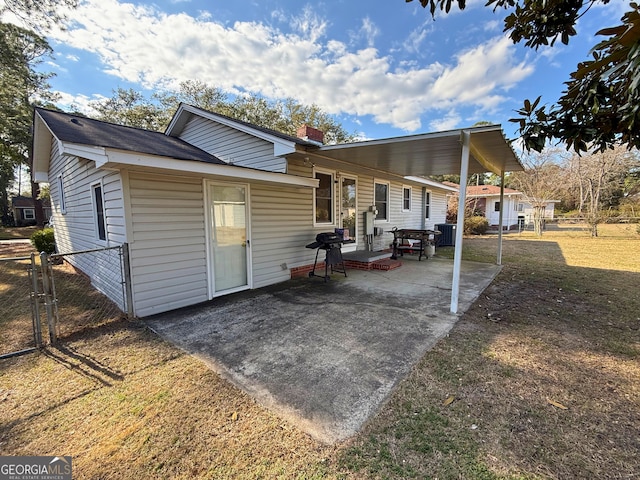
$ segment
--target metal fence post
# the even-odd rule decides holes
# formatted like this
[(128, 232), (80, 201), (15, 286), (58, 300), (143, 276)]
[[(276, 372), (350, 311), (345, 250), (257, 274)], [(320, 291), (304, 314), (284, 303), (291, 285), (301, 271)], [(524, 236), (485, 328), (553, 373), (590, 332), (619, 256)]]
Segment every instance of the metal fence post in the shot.
[(49, 330), (49, 336), (51, 345), (55, 345), (57, 342), (57, 320), (54, 316), (53, 307), (53, 299), (51, 285), (51, 270), (50, 266), (49, 255), (43, 252), (40, 255), (42, 274), (43, 286), (44, 302), (46, 310)]
[(31, 263), (29, 269), (29, 275), (31, 282), (31, 298), (32, 316), (33, 330), (35, 345), (38, 349), (42, 347), (42, 333), (39, 306), (38, 272), (36, 258), (36, 254), (31, 252)]
[(121, 247), (122, 257), (123, 280), (125, 291), (126, 310), (127, 314), (130, 318), (133, 317), (133, 300), (131, 280), (130, 273), (130, 269), (129, 248), (128, 243), (123, 243)]

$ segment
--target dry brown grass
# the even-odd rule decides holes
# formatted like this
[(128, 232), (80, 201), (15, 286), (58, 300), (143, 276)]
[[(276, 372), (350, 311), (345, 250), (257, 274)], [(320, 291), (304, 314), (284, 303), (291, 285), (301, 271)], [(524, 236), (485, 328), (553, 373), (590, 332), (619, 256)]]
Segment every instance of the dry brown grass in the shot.
[[(525, 234), (505, 237), (503, 271), (446, 338), (428, 353), (377, 418), (340, 455), (342, 464), (368, 478), (479, 478), (634, 479), (640, 470), (640, 361), (640, 237), (622, 227), (606, 226), (598, 239), (590, 238), (580, 231), (562, 230), (545, 234), (541, 239)], [(495, 239), (485, 237), (467, 240), (467, 257), (489, 259), (487, 252), (495, 250)], [(456, 398), (450, 405), (442, 405), (449, 396)]]
[[(631, 479), (640, 471), (640, 313), (640, 237), (632, 231), (606, 226), (596, 240), (581, 231), (548, 232), (540, 240), (528, 234), (506, 236), (503, 259), (505, 266), (498, 278), (457, 324), (451, 334), (428, 353), (361, 433), (343, 445), (324, 447), (254, 403), (252, 399), (223, 380), (197, 360), (168, 345), (137, 323), (115, 318), (69, 335), (62, 348), (0, 362), (0, 452), (5, 455), (30, 454), (73, 455), (75, 478), (476, 478)], [(496, 239), (483, 237), (465, 240), (467, 258), (491, 260)], [(449, 396), (455, 401), (443, 406)]]
[[(30, 261), (0, 261), (0, 354), (4, 354), (34, 347), (35, 342), (33, 333), (29, 295), (31, 290), (30, 279), (27, 271)], [(29, 256), (34, 249), (27, 243), (0, 244), (0, 258), (24, 258)]]
[(317, 444), (256, 404), (252, 399), (223, 380), (201, 363), (158, 339), (154, 334), (137, 324), (119, 320), (92, 329), (64, 344), (60, 349), (49, 348), (42, 353), (3, 361), (0, 376), (0, 400), (4, 414), (0, 431), (0, 450), (6, 455), (28, 454), (51, 455), (63, 453), (73, 455), (75, 478), (292, 478), (299, 474), (306, 478), (324, 470), (323, 460), (331, 451)]

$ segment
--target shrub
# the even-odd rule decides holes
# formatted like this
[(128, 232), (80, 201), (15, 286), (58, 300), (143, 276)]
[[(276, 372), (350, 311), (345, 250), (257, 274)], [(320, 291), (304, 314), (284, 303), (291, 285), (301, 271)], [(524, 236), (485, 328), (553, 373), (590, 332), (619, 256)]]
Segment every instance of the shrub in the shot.
[(38, 252), (44, 252), (48, 254), (54, 254), (56, 249), (55, 243), (54, 232), (53, 228), (44, 228), (44, 229), (34, 232), (30, 238), (31, 243)]
[(464, 233), (468, 235), (470, 234), (477, 235), (481, 235), (487, 232), (489, 225), (488, 221), (485, 217), (481, 216), (472, 216), (465, 219), (464, 226)]

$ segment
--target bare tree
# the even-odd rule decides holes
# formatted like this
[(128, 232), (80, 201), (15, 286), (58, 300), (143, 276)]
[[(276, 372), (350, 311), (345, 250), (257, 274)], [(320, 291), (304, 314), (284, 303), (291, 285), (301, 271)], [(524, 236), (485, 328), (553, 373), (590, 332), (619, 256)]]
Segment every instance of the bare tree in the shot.
[(606, 208), (614, 205), (622, 194), (625, 179), (630, 170), (637, 167), (639, 163), (636, 154), (623, 147), (617, 147), (603, 152), (594, 152), (587, 155), (573, 155), (569, 164), (569, 170), (572, 174), (573, 183), (579, 194), (578, 209), (583, 215), (590, 228), (592, 236), (598, 237), (598, 225), (604, 221)]
[(565, 183), (565, 171), (561, 165), (565, 152), (559, 149), (548, 148), (539, 153), (531, 153), (522, 158), (526, 169), (521, 172), (514, 172), (510, 178), (510, 183), (522, 193), (525, 200), (533, 207), (533, 221), (535, 234), (542, 237), (546, 206), (552, 201), (557, 199), (561, 192)]

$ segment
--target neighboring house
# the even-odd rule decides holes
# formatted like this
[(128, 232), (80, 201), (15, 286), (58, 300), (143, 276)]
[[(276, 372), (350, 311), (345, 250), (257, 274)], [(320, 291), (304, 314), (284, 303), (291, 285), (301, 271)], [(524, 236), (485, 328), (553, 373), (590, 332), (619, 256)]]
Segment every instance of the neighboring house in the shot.
[[(184, 104), (182, 104), (164, 134), (106, 123), (73, 115), (36, 108), (34, 116), (34, 181), (50, 183), (57, 248), (61, 253), (129, 243), (133, 314), (142, 317), (202, 302), (221, 295), (281, 282), (310, 269), (316, 252), (305, 247), (319, 233), (343, 227), (354, 241), (350, 249), (377, 250), (387, 248), (392, 240), (391, 228), (432, 228), (446, 219), (446, 195), (455, 189), (423, 178), (460, 165), (461, 131), (341, 145), (322, 146), (321, 132), (304, 126), (296, 138)], [(496, 170), (522, 169), (498, 126), (464, 131), (476, 154), (469, 156), (470, 172), (485, 171), (487, 162)], [(91, 277), (98, 275), (89, 264), (81, 269)], [(432, 155), (432, 163), (423, 160)], [(476, 157), (482, 155), (482, 166)]]
[[(518, 203), (517, 210), (519, 219), (523, 219), (525, 225), (529, 225), (533, 224), (534, 214), (534, 209), (531, 203), (523, 199)], [(546, 203), (543, 213), (543, 218), (547, 221), (555, 219), (555, 204), (560, 202), (560, 200), (551, 200)]]
[[(36, 225), (36, 221), (35, 202), (32, 197), (16, 196), (11, 199), (12, 203), (12, 211), (15, 225), (18, 226)], [(49, 199), (41, 199), (45, 221), (50, 218), (52, 213)]]
[(486, 217), (489, 223), (490, 227), (499, 228), (500, 223), (499, 218), (501, 207), (503, 207), (503, 229), (516, 229), (518, 226), (518, 206), (522, 201), (522, 193), (518, 191), (508, 188), (504, 188), (503, 205), (500, 202), (500, 187), (492, 185), (467, 186), (467, 203), (480, 212)]
[[(531, 224), (533, 220), (533, 207), (525, 198), (523, 193), (513, 189), (508, 188), (504, 188), (504, 195), (503, 199), (504, 205), (500, 205), (500, 186), (490, 185), (479, 185), (475, 186), (467, 186), (467, 204), (473, 209), (479, 212), (486, 217), (489, 223), (490, 227), (498, 228), (500, 223), (499, 218), (501, 206), (503, 210), (503, 229), (509, 230), (518, 228), (518, 225), (525, 226)], [(544, 211), (544, 219), (549, 220), (554, 219), (554, 206), (558, 201), (554, 200), (548, 202)]]

